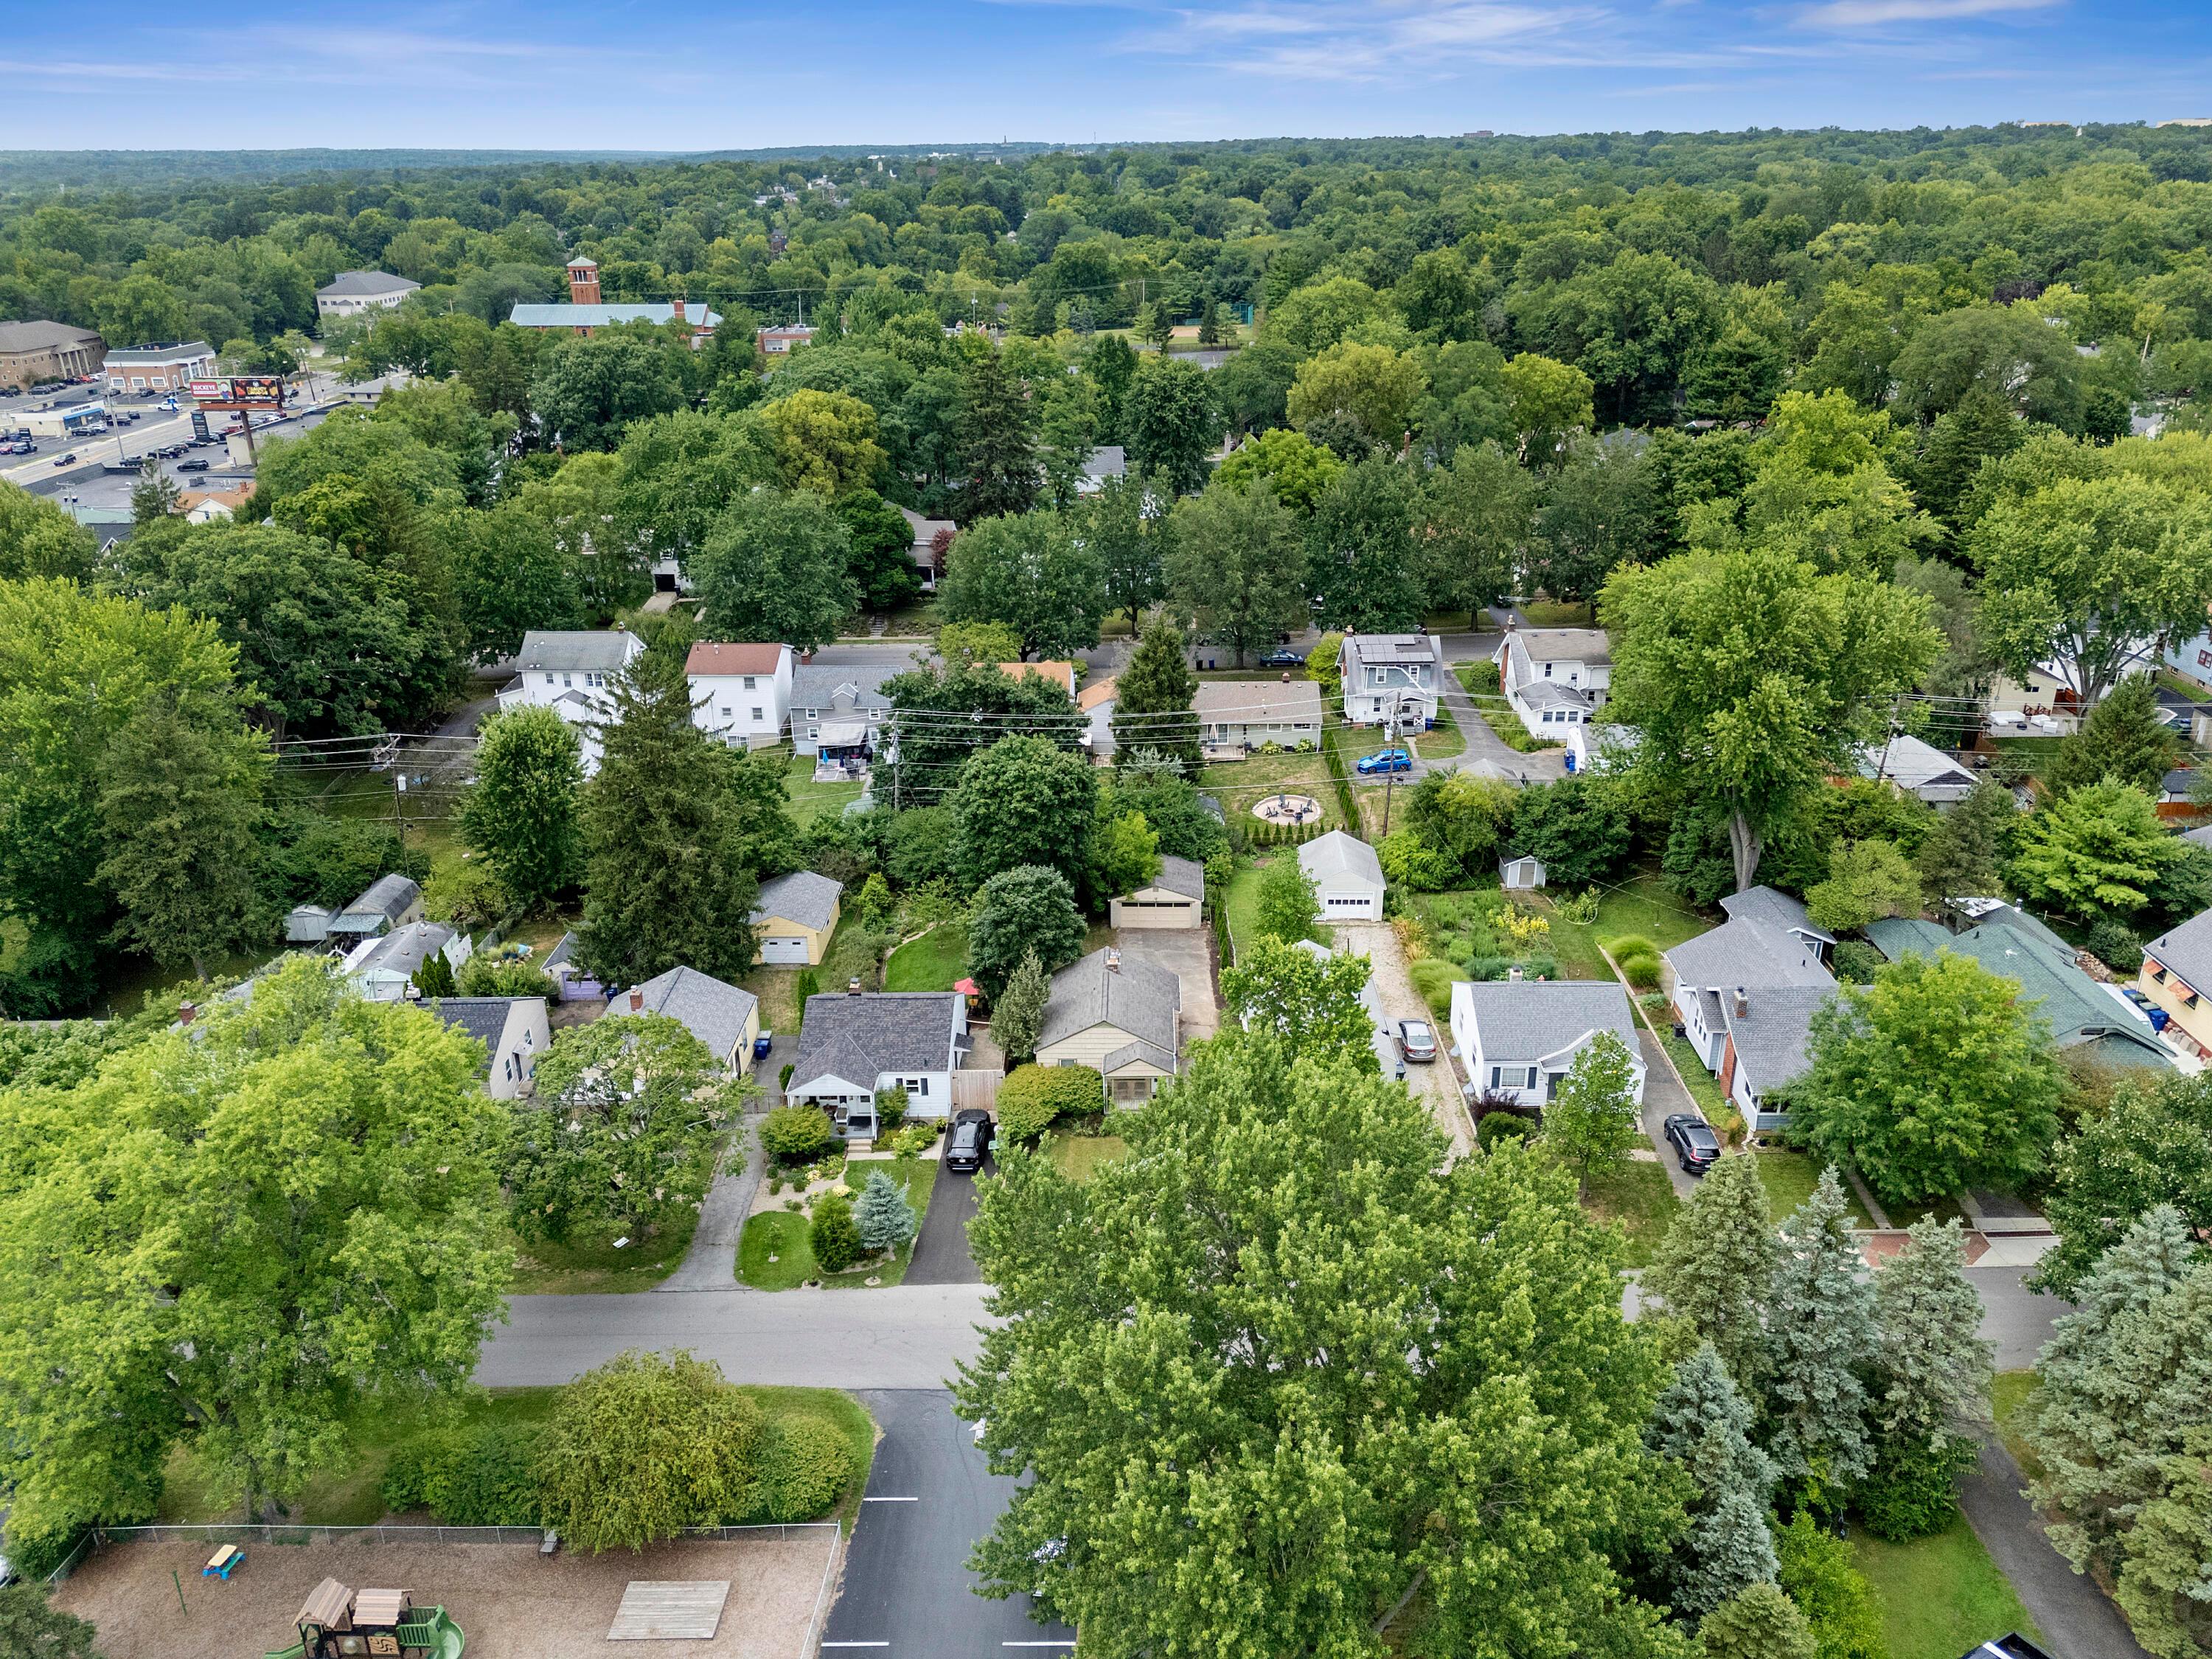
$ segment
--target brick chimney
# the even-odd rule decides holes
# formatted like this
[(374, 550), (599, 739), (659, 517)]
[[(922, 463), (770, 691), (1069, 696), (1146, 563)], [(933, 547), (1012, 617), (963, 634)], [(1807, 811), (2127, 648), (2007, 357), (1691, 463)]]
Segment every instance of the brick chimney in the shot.
[(854, 997), (862, 996), (862, 981), (858, 975), (849, 978), (848, 987), (848, 995)]
[(678, 295), (672, 297), (672, 317), (674, 321), (680, 323), (686, 322), (686, 302), (684, 295)]
[(641, 988), (632, 988), (629, 994), (629, 1004), (631, 1013), (641, 1013), (644, 1008), (644, 1000)]
[(1734, 1012), (1737, 1018), (1748, 1017), (1747, 988), (1740, 985), (1735, 990), (1734, 996)]
[(580, 257), (567, 265), (571, 302), (579, 305), (596, 305), (602, 302), (598, 266), (593, 260)]

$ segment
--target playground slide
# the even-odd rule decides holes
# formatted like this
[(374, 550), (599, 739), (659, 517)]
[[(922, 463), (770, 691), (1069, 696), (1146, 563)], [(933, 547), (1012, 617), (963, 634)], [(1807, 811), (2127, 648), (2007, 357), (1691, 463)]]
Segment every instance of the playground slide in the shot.
[(466, 1640), (462, 1631), (441, 1606), (414, 1608), (416, 1619), (399, 1627), (398, 1633), (404, 1647), (427, 1647), (430, 1651), (430, 1659), (462, 1659)]

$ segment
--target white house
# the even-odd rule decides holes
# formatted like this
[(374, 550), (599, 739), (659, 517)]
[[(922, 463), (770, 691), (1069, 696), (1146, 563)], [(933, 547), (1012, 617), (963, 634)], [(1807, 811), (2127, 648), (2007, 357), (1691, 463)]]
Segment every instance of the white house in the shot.
[(433, 954), (441, 955), (456, 972), (473, 956), (472, 939), (441, 924), (416, 921), (357, 944), (343, 957), (342, 970), (368, 1001), (398, 1001), (405, 998), (416, 973)]
[(611, 1016), (656, 1014), (676, 1019), (705, 1046), (717, 1063), (733, 1076), (747, 1073), (753, 1065), (752, 1043), (759, 1030), (758, 1000), (753, 994), (681, 964), (609, 999), (606, 1012)]
[(1942, 808), (1963, 800), (1972, 791), (1976, 781), (1972, 772), (1920, 738), (1899, 733), (1880, 746), (1870, 746), (1859, 753), (1858, 771), (1862, 777), (1887, 782), (1933, 806)]
[(1646, 1071), (1627, 994), (1618, 981), (1511, 981), (1454, 982), (1449, 1018), (1452, 1039), (1476, 1093), (1510, 1097), (1517, 1105), (1540, 1107), (1549, 1101), (1577, 1057), (1599, 1032), (1609, 1032), (1620, 1040), (1629, 1054), (1637, 1101), (1642, 1101)]
[(508, 1101), (532, 1092), (537, 1060), (550, 1046), (550, 1035), (547, 1004), (544, 997), (453, 997), (438, 999), (428, 1005), (442, 1021), (483, 1042), (487, 1049), (486, 1088), (492, 1098)]
[(912, 538), (909, 556), (921, 579), (924, 590), (935, 590), (940, 551), (938, 540), (941, 536), (947, 549), (957, 532), (957, 522), (949, 519), (927, 517), (910, 508), (901, 507), (897, 509), (908, 522)]
[(1379, 725), (1395, 719), (1402, 730), (1429, 727), (1436, 720), (1442, 671), (1436, 639), (1420, 634), (1353, 635), (1344, 636), (1336, 659), (1341, 678), (1346, 721), (1356, 725)]
[(317, 311), (320, 319), (349, 318), (368, 310), (397, 307), (409, 293), (416, 290), (420, 285), (412, 280), (379, 270), (351, 270), (339, 272), (332, 283), (317, 290)]
[(870, 1139), (877, 1131), (876, 1095), (896, 1086), (906, 1090), (909, 1118), (945, 1118), (952, 1106), (952, 1076), (969, 1047), (966, 998), (953, 993), (824, 993), (809, 998), (803, 1011), (799, 1044), (784, 1097), (791, 1103), (814, 1103), (826, 1111), (840, 1136)]
[(1755, 1131), (1782, 1127), (1758, 1104), (1765, 1091), (1787, 1083), (1801, 1067), (1811, 1012), (1836, 988), (1827, 962), (1836, 940), (1811, 923), (1802, 902), (1763, 884), (1720, 900), (1729, 921), (1663, 953), (1673, 979), (1672, 998), (1676, 1017), (1699, 1060), (1747, 1109), (1747, 1121)]
[(1082, 743), (1090, 757), (1102, 765), (1111, 762), (1117, 750), (1111, 723), (1118, 699), (1117, 677), (1109, 676), (1085, 685), (1076, 697), (1077, 708), (1086, 720)]
[(1377, 854), (1371, 846), (1340, 830), (1333, 830), (1298, 847), (1299, 865), (1315, 885), (1317, 919), (1324, 921), (1380, 921), (1382, 915), (1385, 881)]
[(643, 641), (626, 630), (600, 631), (529, 630), (516, 656), (517, 676), (497, 694), (501, 710), (526, 706), (550, 707), (579, 732), (585, 775), (595, 775), (602, 750), (598, 727), (611, 716), (613, 704), (611, 678), (645, 650)]
[(788, 719), (794, 663), (790, 647), (781, 644), (702, 642), (693, 644), (685, 663), (696, 726), (732, 747), (759, 748), (775, 745), (781, 738)]
[(883, 720), (892, 707), (879, 689), (884, 682), (906, 670), (896, 665), (802, 665), (794, 671), (792, 683), (789, 724), (793, 747), (797, 753), (862, 764), (873, 757), (881, 737)]
[(1608, 698), (1611, 670), (1608, 637), (1602, 629), (1510, 629), (1492, 656), (1499, 670), (1501, 689), (1512, 709), (1533, 736), (1565, 743), (1569, 728), (1586, 726)]
[(1725, 1094), (1753, 1131), (1771, 1133), (1787, 1128), (1789, 1114), (1769, 1097), (1802, 1077), (1808, 1068), (1811, 1020), (1835, 994), (1832, 988), (1808, 985), (1737, 988), (1720, 998), (1726, 1033), (1717, 1076)]

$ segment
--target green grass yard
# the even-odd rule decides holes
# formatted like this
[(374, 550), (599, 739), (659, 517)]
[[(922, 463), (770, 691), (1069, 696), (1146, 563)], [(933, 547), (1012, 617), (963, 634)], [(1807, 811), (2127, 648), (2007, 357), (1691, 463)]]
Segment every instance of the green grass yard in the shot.
[(2040, 1462), (2033, 1455), (2021, 1431), (2021, 1414), (2039, 1381), (2033, 1369), (1997, 1373), (1993, 1379), (1991, 1393), (1992, 1410), (2000, 1439), (2024, 1473), (2033, 1478), (2041, 1472)]
[(1851, 1540), (1856, 1565), (1871, 1583), (1881, 1607), (1891, 1659), (1956, 1659), (1981, 1644), (2015, 1631), (2035, 1638), (2039, 1634), (2009, 1584), (1961, 1516), (1944, 1533), (1906, 1545), (1889, 1544), (1857, 1528)]
[(1585, 628), (1593, 624), (1593, 607), (1589, 602), (1564, 603), (1548, 600), (1532, 600), (1521, 608), (1531, 628), (1547, 629)]
[(1087, 1136), (1061, 1132), (1052, 1134), (1045, 1143), (1046, 1155), (1060, 1172), (1079, 1183), (1087, 1181), (1103, 1166), (1115, 1161), (1126, 1154), (1127, 1143), (1120, 1137), (1112, 1134)]
[(516, 1267), (510, 1290), (512, 1294), (597, 1294), (650, 1291), (681, 1263), (696, 1228), (696, 1210), (669, 1224), (652, 1238), (634, 1239), (621, 1249), (612, 1247), (615, 1232), (559, 1246), (550, 1243), (516, 1243)]
[(1295, 856), (1294, 849), (1282, 848), (1263, 857), (1239, 860), (1237, 867), (1224, 891), (1222, 900), (1233, 947), (1239, 951), (1249, 949), (1257, 936), (1257, 898), (1265, 866), (1272, 856)]
[[(885, 1286), (901, 1283), (911, 1256), (911, 1246), (889, 1266), (865, 1267), (841, 1274), (823, 1275), (818, 1270), (811, 1249), (808, 1221), (797, 1212), (781, 1209), (760, 1212), (748, 1219), (741, 1238), (737, 1268), (738, 1280), (758, 1290), (786, 1291), (817, 1278), (826, 1287), (865, 1288), (868, 1277), (878, 1277)], [(882, 1170), (901, 1186), (916, 1212), (917, 1227), (926, 1215), (939, 1164), (933, 1159), (899, 1158), (848, 1163), (846, 1178), (856, 1194), (872, 1170)]]
[(1322, 830), (1344, 827), (1323, 756), (1316, 750), (1309, 753), (1254, 756), (1240, 761), (1220, 763), (1203, 768), (1197, 781), (1200, 787), (1215, 794), (1222, 804), (1225, 817), (1250, 828), (1257, 824), (1251, 810), (1260, 799), (1282, 793), (1307, 795), (1319, 803)]
[[(1642, 937), (1663, 952), (1714, 926), (1688, 902), (1667, 890), (1656, 872), (1640, 871), (1603, 890), (1595, 921), (1586, 925), (1566, 921), (1556, 914), (1551, 914), (1551, 945), (1564, 978), (1607, 979), (1614, 977), (1598, 946), (1626, 937)], [(1570, 896), (1564, 888), (1556, 896)]]
[[(1758, 1158), (1762, 1182), (1768, 1194), (1771, 1212), (1778, 1224), (1814, 1194), (1824, 1166), (1806, 1154), (1784, 1151), (1759, 1151), (1753, 1154)], [(1850, 1209), (1848, 1225), (1865, 1229), (1873, 1225), (1850, 1182), (1846, 1179), (1843, 1188)]]
[[(349, 1443), (292, 1504), (288, 1519), (307, 1525), (356, 1526), (374, 1523), (386, 1516), (379, 1486), (395, 1448), (434, 1421), (421, 1407), (381, 1405), (365, 1409), (349, 1426)], [(747, 1386), (744, 1389), (772, 1422), (796, 1417), (826, 1418), (845, 1438), (852, 1458), (853, 1476), (835, 1513), (849, 1532), (872, 1459), (876, 1425), (859, 1403), (842, 1392), (819, 1389)], [(242, 1519), (243, 1490), (231, 1473), (185, 1449), (170, 1456), (155, 1519), (172, 1524), (211, 1524)], [(558, 1391), (551, 1387), (476, 1391), (452, 1408), (461, 1420), (522, 1425), (543, 1422), (552, 1413)], [(731, 1523), (767, 1517), (732, 1516)]]
[(814, 782), (815, 757), (793, 754), (786, 768), (786, 785), (793, 820), (802, 825), (827, 812), (842, 812), (847, 805), (859, 799), (866, 786), (863, 782), (822, 783)]
[(894, 992), (948, 991), (967, 973), (967, 937), (964, 927), (957, 923), (945, 923), (893, 951), (885, 964), (884, 989)]
[(1613, 1172), (1594, 1177), (1589, 1184), (1585, 1205), (1599, 1218), (1620, 1223), (1626, 1240), (1626, 1265), (1639, 1267), (1649, 1265), (1658, 1244), (1680, 1207), (1664, 1167), (1655, 1162), (1627, 1161)]

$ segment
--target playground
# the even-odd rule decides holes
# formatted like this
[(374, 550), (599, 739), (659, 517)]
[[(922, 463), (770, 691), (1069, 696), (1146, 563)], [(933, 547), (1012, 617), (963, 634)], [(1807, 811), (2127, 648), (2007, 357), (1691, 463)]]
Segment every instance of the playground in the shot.
[[(94, 1623), (105, 1659), (250, 1659), (292, 1649), (301, 1640), (295, 1620), (325, 1577), (352, 1588), (382, 1587), (409, 1591), (418, 1608), (439, 1604), (465, 1636), (465, 1659), (800, 1659), (821, 1597), (837, 1533), (830, 1527), (763, 1531), (736, 1540), (684, 1540), (599, 1555), (541, 1554), (536, 1544), (378, 1542), (356, 1536), (288, 1545), (250, 1541), (228, 1581), (200, 1577), (217, 1541), (205, 1536), (111, 1544), (89, 1555), (53, 1593), (54, 1604)], [(628, 1586), (634, 1581), (727, 1580), (730, 1588), (712, 1638), (608, 1641)]]

